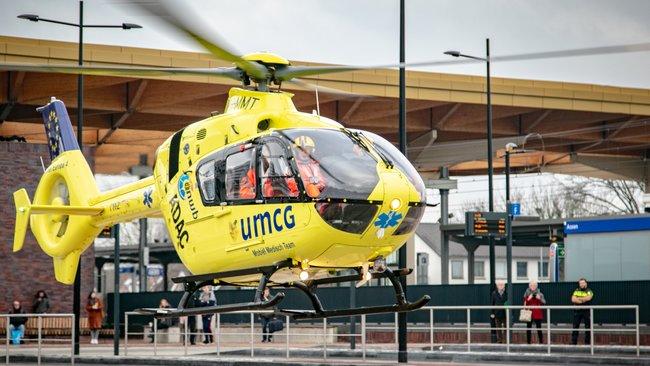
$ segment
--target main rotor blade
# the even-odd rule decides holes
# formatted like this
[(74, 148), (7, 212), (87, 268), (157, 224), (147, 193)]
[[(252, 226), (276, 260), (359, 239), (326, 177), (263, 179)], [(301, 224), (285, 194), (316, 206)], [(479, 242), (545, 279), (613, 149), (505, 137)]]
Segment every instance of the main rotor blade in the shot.
[(252, 78), (256, 80), (265, 80), (269, 77), (269, 72), (266, 67), (255, 62), (248, 61), (237, 55), (235, 51), (222, 39), (221, 39), (207, 22), (203, 21), (201, 17), (189, 10), (187, 6), (177, 1), (133, 1), (134, 4), (151, 14), (161, 19), (167, 24), (188, 36), (210, 53), (217, 58), (226, 61), (232, 62), (238, 67), (243, 70)]
[[(456, 59), (452, 60), (447, 60), (427, 61), (412, 63), (401, 63), (367, 66), (350, 66), (346, 65), (322, 66), (288, 66), (275, 72), (275, 78), (280, 81), (290, 80), (291, 78), (341, 72), (371, 69), (407, 67), (405, 68), (419, 67), (446, 66), (454, 65), (482, 63), (485, 60), (469, 59)], [(603, 55), (650, 51), (650, 42), (643, 43), (596, 47), (550, 51), (538, 52), (498, 56), (492, 56), (490, 62), (504, 62), (530, 60)]]
[(110, 76), (122, 76), (135, 77), (158, 76), (186, 75), (193, 76), (212, 76), (223, 77), (241, 81), (242, 75), (242, 71), (235, 68), (167, 68), (145, 67), (125, 67), (103, 66), (62, 65), (36, 64), (16, 64), (0, 63), (0, 70), (13, 71), (46, 72), (89, 75)]

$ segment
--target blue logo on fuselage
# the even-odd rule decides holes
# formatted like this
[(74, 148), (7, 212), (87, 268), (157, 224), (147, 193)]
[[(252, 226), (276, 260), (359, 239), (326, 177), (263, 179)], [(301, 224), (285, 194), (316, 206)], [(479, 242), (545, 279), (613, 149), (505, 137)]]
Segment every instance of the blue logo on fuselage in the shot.
[(184, 200), (186, 197), (185, 183), (189, 181), (189, 176), (185, 173), (183, 173), (180, 177), (177, 184), (178, 192), (179, 197)]
[(292, 211), (292, 205), (287, 205), (284, 209), (280, 208), (276, 208), (272, 213), (268, 211), (244, 218), (240, 219), (241, 234), (243, 240), (247, 240), (258, 237), (262, 235), (272, 234), (274, 232), (280, 232), (285, 229), (289, 230), (295, 227), (295, 217)]

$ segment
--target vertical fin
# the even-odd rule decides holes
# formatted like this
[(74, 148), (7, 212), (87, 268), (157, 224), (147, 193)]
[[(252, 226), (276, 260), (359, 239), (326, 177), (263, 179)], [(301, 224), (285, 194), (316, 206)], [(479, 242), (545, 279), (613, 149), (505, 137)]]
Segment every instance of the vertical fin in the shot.
[(79, 261), (81, 252), (76, 250), (69, 253), (63, 258), (53, 258), (54, 267), (54, 271), (56, 280), (64, 284), (68, 285), (73, 284), (75, 279), (77, 268)]
[(51, 102), (44, 106), (36, 109), (42, 114), (50, 152), (50, 156), (52, 160), (65, 151), (74, 150), (79, 150), (79, 148), (67, 111), (63, 102), (53, 97)]
[(23, 246), (28, 226), (31, 207), (30, 199), (27, 192), (24, 188), (17, 191), (13, 194), (16, 212), (16, 218), (14, 238), (13, 248), (13, 252), (17, 252), (21, 250)]

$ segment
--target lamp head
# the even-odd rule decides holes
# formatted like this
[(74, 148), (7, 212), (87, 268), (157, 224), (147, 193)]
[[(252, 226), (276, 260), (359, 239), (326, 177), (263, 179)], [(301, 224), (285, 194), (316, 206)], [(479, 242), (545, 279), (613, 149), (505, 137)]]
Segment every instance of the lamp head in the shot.
[(461, 54), (460, 51), (453, 50), (449, 50), (445, 52), (444, 53), (444, 54), (449, 55), (455, 57), (460, 57)]
[(137, 24), (131, 23), (122, 23), (122, 27), (124, 30), (135, 29), (139, 29), (143, 27)]
[(16, 17), (19, 17), (17, 18), (29, 20), (35, 22), (36, 22), (39, 20), (39, 16), (34, 14), (22, 14)]

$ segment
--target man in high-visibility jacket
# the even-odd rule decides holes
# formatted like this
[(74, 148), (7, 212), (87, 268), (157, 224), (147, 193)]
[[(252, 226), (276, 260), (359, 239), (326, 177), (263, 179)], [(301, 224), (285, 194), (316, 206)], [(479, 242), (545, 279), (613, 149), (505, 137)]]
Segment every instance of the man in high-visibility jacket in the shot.
[(296, 155), (296, 164), (308, 196), (312, 198), (318, 198), (323, 190), (326, 188), (326, 180), (319, 163), (312, 157), (315, 150), (315, 144), (312, 138), (308, 136), (299, 136), (294, 142), (298, 149), (298, 153)]
[[(587, 309), (576, 309), (574, 312), (573, 322), (572, 343), (573, 345), (577, 345), (579, 334), (579, 328), (581, 323), (584, 322), (586, 331), (585, 332), (585, 344), (591, 344), (591, 339), (590, 326), (591, 321), (590, 316), (590, 310), (586, 308)], [(578, 282), (579, 287), (572, 293), (571, 302), (577, 306), (589, 306), (593, 298), (593, 294), (592, 290), (588, 288), (588, 284), (585, 278), (581, 278)]]

